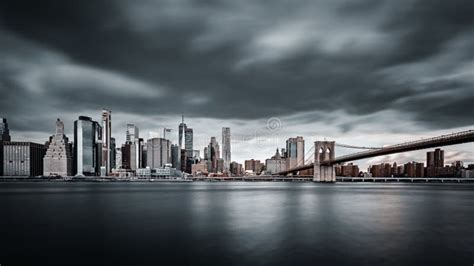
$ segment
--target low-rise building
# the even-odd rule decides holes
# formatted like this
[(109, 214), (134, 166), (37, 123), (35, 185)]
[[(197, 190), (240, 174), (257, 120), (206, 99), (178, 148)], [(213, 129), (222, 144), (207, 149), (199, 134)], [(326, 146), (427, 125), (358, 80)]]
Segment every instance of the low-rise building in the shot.
[(46, 150), (45, 145), (29, 142), (3, 142), (3, 160), (4, 176), (38, 176), (43, 174), (43, 157), (45, 156)]

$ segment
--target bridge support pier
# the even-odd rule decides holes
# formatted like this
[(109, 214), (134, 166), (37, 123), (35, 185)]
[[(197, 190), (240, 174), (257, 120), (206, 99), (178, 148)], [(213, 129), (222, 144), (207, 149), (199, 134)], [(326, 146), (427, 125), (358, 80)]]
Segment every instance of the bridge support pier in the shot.
[(324, 161), (331, 160), (335, 159), (335, 141), (315, 141), (315, 155), (314, 153), (315, 158), (314, 163), (314, 171), (313, 182), (336, 182), (336, 177), (334, 165), (329, 165), (324, 163)]

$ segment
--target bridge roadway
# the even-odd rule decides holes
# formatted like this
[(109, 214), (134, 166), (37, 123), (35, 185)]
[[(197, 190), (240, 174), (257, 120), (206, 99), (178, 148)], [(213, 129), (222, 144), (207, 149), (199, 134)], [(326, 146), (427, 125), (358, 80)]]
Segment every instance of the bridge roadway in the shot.
[[(411, 151), (432, 148), (443, 146), (453, 145), (471, 142), (474, 142), (474, 130), (460, 132), (451, 134), (443, 135), (436, 137), (409, 142), (388, 146), (381, 149), (360, 152), (338, 157), (333, 160), (327, 160), (322, 162), (321, 165), (332, 165), (347, 162), (363, 159), (379, 156)], [(310, 169), (314, 167), (314, 163), (301, 166), (277, 173), (276, 175), (287, 175), (290, 173), (296, 173), (299, 171)]]

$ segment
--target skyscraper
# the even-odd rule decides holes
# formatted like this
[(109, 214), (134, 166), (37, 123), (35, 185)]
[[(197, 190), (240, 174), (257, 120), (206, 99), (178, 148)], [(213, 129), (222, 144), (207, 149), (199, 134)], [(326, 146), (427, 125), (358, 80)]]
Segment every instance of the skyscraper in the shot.
[(222, 157), (224, 161), (224, 172), (228, 172), (230, 168), (231, 158), (231, 137), (230, 128), (228, 127), (223, 127), (222, 130)]
[(302, 136), (298, 136), (295, 138), (289, 138), (286, 142), (287, 167), (287, 169), (293, 168), (295, 167), (304, 165), (305, 158), (304, 157), (304, 140)]
[(72, 148), (67, 138), (64, 134), (64, 125), (62, 121), (58, 118), (56, 122), (56, 133), (50, 139), (46, 153), (43, 160), (44, 166), (44, 176), (72, 176), (72, 168), (73, 164), (72, 157)]
[(9, 129), (8, 125), (7, 120), (6, 118), (0, 118), (0, 142), (5, 141), (10, 141)]
[(94, 176), (100, 172), (101, 159), (102, 152), (101, 147), (102, 149), (101, 133), (102, 129), (100, 125), (89, 117), (81, 116), (74, 123), (74, 147), (73, 151), (74, 163), (76, 171), (76, 175)]
[(185, 135), (185, 131), (187, 127), (185, 123), (184, 122), (184, 116), (182, 116), (182, 121), (179, 125), (179, 129), (178, 130), (179, 134), (179, 138), (178, 142), (180, 149), (185, 149), (183, 141), (183, 136)]
[(218, 161), (219, 157), (219, 146), (217, 142), (216, 137), (211, 137), (211, 139), (207, 149), (207, 157), (205, 154), (205, 158), (206, 156), (208, 160), (208, 168), (209, 172), (217, 172)]
[(139, 138), (139, 131), (138, 127), (137, 127), (133, 124), (127, 124), (126, 137), (126, 141), (133, 142), (135, 141), (135, 139)]
[(188, 155), (188, 157), (192, 157), (193, 149), (193, 129), (191, 128), (186, 128), (185, 133), (185, 149)]
[(434, 152), (434, 159), (435, 167), (444, 167), (444, 150), (437, 148)]
[(102, 113), (102, 132), (103, 130), (102, 139), (103, 139), (102, 144), (102, 167), (105, 167), (105, 175), (108, 175), (110, 173), (111, 159), (111, 111), (103, 108)]
[(162, 138), (152, 138), (147, 141), (147, 166), (153, 168), (157, 168), (162, 167), (166, 164), (171, 163), (171, 145), (170, 141)]
[(179, 146), (176, 144), (172, 144), (171, 147), (171, 159), (172, 167), (178, 169), (180, 169), (179, 163), (180, 151)]

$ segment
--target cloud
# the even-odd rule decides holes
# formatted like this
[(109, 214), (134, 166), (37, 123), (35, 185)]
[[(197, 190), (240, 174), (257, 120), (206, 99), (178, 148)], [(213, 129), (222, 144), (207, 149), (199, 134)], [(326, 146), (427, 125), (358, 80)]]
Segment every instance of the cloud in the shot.
[[(81, 114), (94, 113), (106, 106), (116, 114), (154, 124), (156, 119), (174, 118), (184, 114), (191, 119), (216, 125), (230, 121), (237, 131), (252, 131), (253, 125), (264, 125), (269, 116), (283, 118), (293, 131), (286, 131), (285, 136), (304, 135), (308, 137), (321, 134), (327, 137), (359, 141), (357, 134), (384, 135), (388, 141), (406, 134), (422, 134), (472, 126), (474, 91), (474, 40), (474, 6), (467, 0), (426, 2), (417, 0), (387, 1), (364, 0), (358, 1), (272, 1), (271, 5), (264, 1), (197, 1), (179, 0), (130, 2), (102, 0), (73, 4), (57, 0), (40, 1), (3, 1), (0, 5), (0, 87), (2, 94), (0, 101), (0, 113), (8, 118), (13, 128), (26, 134), (50, 131), (49, 122), (60, 114), (71, 121)], [(242, 145), (250, 154), (262, 151), (274, 153), (274, 147), (258, 150)], [(194, 132), (213, 133), (204, 124), (199, 123)], [(116, 123), (125, 123), (124, 118), (117, 117)]]

